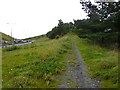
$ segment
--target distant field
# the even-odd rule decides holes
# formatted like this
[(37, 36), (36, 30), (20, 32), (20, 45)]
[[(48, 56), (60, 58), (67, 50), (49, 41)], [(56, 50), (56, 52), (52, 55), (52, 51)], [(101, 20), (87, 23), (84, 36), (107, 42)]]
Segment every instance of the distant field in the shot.
[(38, 39), (43, 38), (47, 36), (45, 35), (38, 35), (40, 36), (36, 36), (32, 37), (23, 39), (24, 40), (40, 40)]
[(45, 88), (57, 87), (58, 83), (60, 82), (58, 78), (55, 78), (58, 76), (62, 74), (66, 69), (66, 54), (71, 52), (72, 43), (75, 39), (76, 41), (78, 46), (84, 60), (85, 60), (86, 64), (88, 67), (90, 76), (97, 79), (101, 81), (102, 87), (107, 88), (116, 88), (118, 83), (118, 52), (116, 51), (106, 49), (101, 47), (97, 45), (93, 45), (88, 39), (83, 39), (79, 38), (75, 35), (67, 35), (59, 39), (55, 39), (51, 40), (45, 37), (39, 39), (34, 43), (27, 46), (16, 47), (8, 48), (3, 49), (3, 55), (2, 60), (3, 64), (2, 66), (3, 70), (2, 74), (3, 82), (3, 88)]

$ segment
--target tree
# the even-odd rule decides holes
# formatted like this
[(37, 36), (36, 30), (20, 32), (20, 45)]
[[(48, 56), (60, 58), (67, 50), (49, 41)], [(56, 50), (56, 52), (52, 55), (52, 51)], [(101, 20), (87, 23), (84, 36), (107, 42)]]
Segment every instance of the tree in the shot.
[(57, 20), (59, 21), (58, 26), (57, 26), (52, 29), (53, 30), (49, 32), (48, 31), (47, 36), (52, 39), (61, 37), (62, 36), (70, 32), (74, 32), (75, 30), (74, 24), (72, 22), (68, 23), (62, 23), (64, 22), (60, 19), (61, 20)]
[(80, 5), (81, 3), (83, 7), (82, 9), (87, 13), (89, 18), (85, 20), (75, 21), (75, 25), (78, 29), (80, 38), (82, 36), (84, 36), (94, 41), (96, 41), (100, 43), (101, 45), (106, 43), (106, 44), (110, 45), (112, 43), (118, 43), (117, 41), (118, 35), (118, 31), (120, 27), (119, 24), (120, 26), (120, 1), (118, 2), (99, 2), (95, 4), (95, 5), (90, 2), (91, 1), (85, 0), (80, 0)]

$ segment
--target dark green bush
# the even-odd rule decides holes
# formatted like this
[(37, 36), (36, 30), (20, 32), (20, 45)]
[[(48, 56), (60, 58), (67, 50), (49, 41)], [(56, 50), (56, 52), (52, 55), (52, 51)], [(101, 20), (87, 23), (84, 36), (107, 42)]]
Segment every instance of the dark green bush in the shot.
[(7, 51), (11, 51), (16, 50), (22, 48), (18, 46), (13, 46), (11, 47), (7, 47), (2, 50)]

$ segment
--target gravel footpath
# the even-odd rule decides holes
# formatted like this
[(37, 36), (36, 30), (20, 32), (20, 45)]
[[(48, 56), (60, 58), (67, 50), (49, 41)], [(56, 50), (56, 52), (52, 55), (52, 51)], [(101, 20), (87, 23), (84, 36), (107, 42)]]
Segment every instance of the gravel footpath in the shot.
[(78, 49), (77, 44), (76, 46), (76, 41), (74, 41), (72, 49), (73, 53), (68, 55), (67, 68), (67, 69), (64, 73), (64, 74), (59, 77), (61, 81), (61, 84), (58, 85), (58, 88), (99, 88), (101, 87), (100, 83), (101, 82), (94, 79), (91, 79), (89, 76), (87, 66), (85, 64), (84, 60), (83, 60), (79, 50)]

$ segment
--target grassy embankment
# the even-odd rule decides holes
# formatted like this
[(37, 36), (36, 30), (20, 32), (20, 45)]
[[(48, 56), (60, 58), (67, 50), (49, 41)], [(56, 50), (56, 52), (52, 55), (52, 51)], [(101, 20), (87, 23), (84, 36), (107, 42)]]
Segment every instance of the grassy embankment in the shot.
[(55, 79), (55, 76), (59, 75), (61, 72), (65, 70), (65, 62), (66, 62), (65, 58), (65, 54), (70, 50), (71, 46), (71, 42), (68, 36), (65, 36), (65, 37), (58, 39), (51, 40), (43, 38), (40, 39), (36, 42), (27, 46), (16, 47), (12, 48), (12, 47), (4, 49), (3, 50), (2, 64), (3, 70), (2, 74), (3, 82), (3, 88), (43, 88), (56, 87), (58, 81), (59, 80)]
[(109, 49), (101, 48), (100, 46), (91, 44), (89, 40), (87, 39), (81, 39), (74, 35), (69, 35), (62, 38), (55, 40), (45, 40), (45, 37), (41, 42), (41, 40), (36, 42), (32, 44), (27, 46), (23, 46), (18, 48), (17, 47), (15, 51), (13, 48), (13, 51), (9, 48), (4, 49), (3, 52), (3, 87), (25, 87), (23, 88), (30, 87), (55, 87), (59, 81), (54, 78), (67, 68), (65, 66), (66, 59), (65, 59), (67, 51), (69, 51), (71, 47), (71, 42), (75, 40), (77, 41), (77, 44), (84, 60), (85, 60), (86, 64), (87, 65), (90, 72), (89, 72), (91, 77), (101, 80), (102, 86), (102, 87), (107, 88), (114, 88), (119, 86), (117, 86), (118, 78), (118, 55), (117, 51), (107, 50)]
[(99, 80), (101, 80), (102, 87), (105, 88), (117, 88), (118, 86), (118, 52), (113, 50), (110, 50), (103, 48), (102, 49), (99, 45), (95, 45), (91, 43), (88, 39), (83, 39), (76, 37), (73, 38), (76, 39), (77, 43), (78, 46), (83, 58), (86, 63), (86, 65), (87, 65), (90, 72), (90, 76)]
[(1, 39), (6, 41), (10, 42), (12, 42), (10, 41), (14, 39), (12, 37), (1, 32), (0, 31)]

